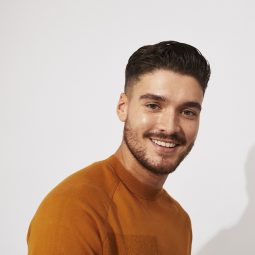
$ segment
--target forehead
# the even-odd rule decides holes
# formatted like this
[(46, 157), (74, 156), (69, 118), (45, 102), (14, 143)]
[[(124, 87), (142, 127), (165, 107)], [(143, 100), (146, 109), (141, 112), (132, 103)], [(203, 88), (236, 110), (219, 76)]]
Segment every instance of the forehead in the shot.
[(143, 94), (152, 94), (160, 96), (166, 98), (166, 100), (179, 102), (184, 101), (196, 101), (201, 103), (203, 99), (203, 91), (200, 85), (196, 79), (191, 76), (187, 75), (180, 74), (172, 71), (166, 70), (157, 70), (150, 73), (147, 73), (139, 77), (139, 78), (133, 86), (131, 94), (131, 100), (139, 100)]

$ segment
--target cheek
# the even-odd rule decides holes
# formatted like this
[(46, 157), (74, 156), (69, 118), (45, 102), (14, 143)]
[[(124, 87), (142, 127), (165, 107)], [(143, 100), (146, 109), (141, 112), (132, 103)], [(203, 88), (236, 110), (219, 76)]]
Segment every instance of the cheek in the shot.
[(128, 116), (128, 120), (131, 126), (133, 126), (133, 128), (141, 129), (142, 130), (147, 129), (151, 127), (155, 121), (150, 114), (147, 114), (138, 110), (134, 111), (133, 110), (131, 114), (131, 111)]
[(143, 126), (147, 125), (151, 122), (150, 118), (147, 117), (149, 116), (143, 115), (137, 118), (140, 118), (140, 121)]
[(193, 141), (195, 140), (198, 132), (199, 127), (199, 123), (193, 123), (191, 124), (186, 126), (185, 129), (185, 134), (187, 139)]
[(141, 115), (137, 116), (137, 121), (139, 121), (140, 127), (141, 129), (145, 130), (149, 131), (147, 130), (153, 129), (155, 125), (157, 122), (156, 118), (150, 114), (143, 113), (145, 114), (139, 114)]

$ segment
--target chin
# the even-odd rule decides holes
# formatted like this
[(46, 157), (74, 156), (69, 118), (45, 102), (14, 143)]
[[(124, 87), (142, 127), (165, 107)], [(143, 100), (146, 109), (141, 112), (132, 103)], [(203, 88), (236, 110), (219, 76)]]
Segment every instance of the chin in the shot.
[(165, 163), (162, 164), (162, 158), (161, 160), (157, 160), (153, 161), (151, 159), (149, 160), (141, 160), (140, 163), (144, 168), (154, 174), (159, 175), (167, 175), (175, 171), (175, 170), (179, 164), (173, 164), (172, 162), (167, 164)]

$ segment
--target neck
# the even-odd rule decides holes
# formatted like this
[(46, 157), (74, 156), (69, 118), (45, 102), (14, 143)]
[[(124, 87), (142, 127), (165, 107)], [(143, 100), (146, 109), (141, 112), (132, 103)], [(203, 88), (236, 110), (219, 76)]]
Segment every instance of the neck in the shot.
[(166, 180), (168, 175), (157, 175), (151, 172), (140, 164), (132, 154), (127, 147), (124, 141), (122, 141), (121, 145), (115, 153), (115, 155), (122, 164), (126, 170), (130, 172), (138, 181), (154, 188), (158, 189), (162, 188), (163, 185)]

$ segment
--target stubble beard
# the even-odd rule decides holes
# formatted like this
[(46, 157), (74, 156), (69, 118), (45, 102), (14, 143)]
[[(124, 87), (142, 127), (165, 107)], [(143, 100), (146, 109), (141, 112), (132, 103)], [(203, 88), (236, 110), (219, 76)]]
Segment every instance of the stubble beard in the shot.
[[(168, 156), (166, 155), (161, 155), (161, 159), (156, 161), (151, 158), (148, 157), (151, 155), (146, 155), (146, 148), (144, 148), (139, 144), (136, 132), (131, 128), (127, 122), (126, 122), (124, 127), (124, 131), (123, 138), (126, 145), (131, 153), (138, 162), (147, 170), (154, 174), (159, 175), (167, 175), (175, 171), (175, 170), (183, 160), (189, 153), (193, 147), (194, 143), (194, 142), (189, 145), (186, 150), (181, 153), (176, 161), (167, 164), (166, 161), (168, 160)], [(174, 134), (175, 135), (171, 135), (177, 139), (177, 137), (180, 143), (183, 144), (186, 142), (185, 138)], [(149, 133), (143, 135), (145, 138), (149, 136)], [(162, 135), (161, 136), (165, 136), (166, 135)], [(158, 136), (160, 136), (160, 135), (159, 133)]]

